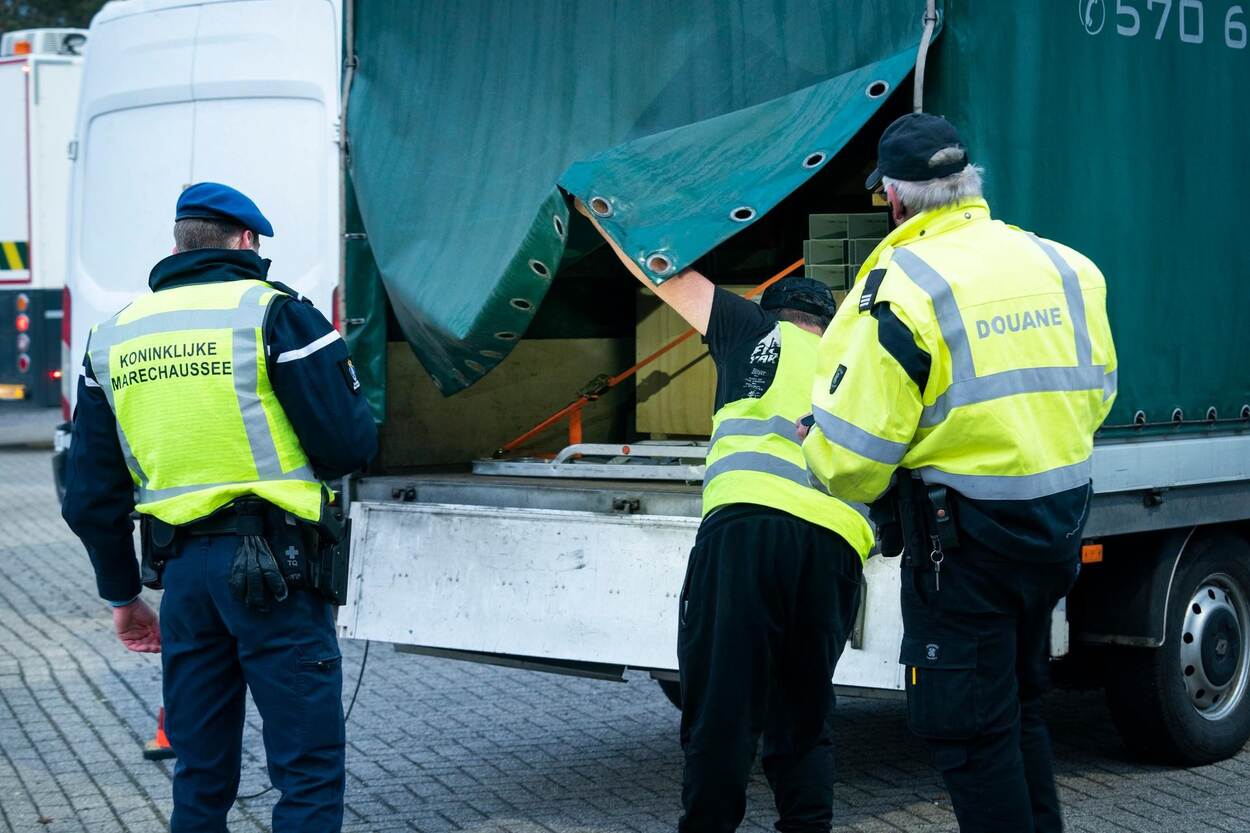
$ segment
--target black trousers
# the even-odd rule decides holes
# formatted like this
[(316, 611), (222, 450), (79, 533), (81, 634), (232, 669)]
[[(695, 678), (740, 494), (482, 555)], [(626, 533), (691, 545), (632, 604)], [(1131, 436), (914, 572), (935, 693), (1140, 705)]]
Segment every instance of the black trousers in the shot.
[(1073, 586), (1079, 567), (1079, 555), (1055, 564), (1013, 560), (967, 545), (946, 555), (939, 574), (903, 567), (901, 598), (905, 634), (901, 657), (905, 667), (910, 727), (928, 743), (949, 792), (962, 833), (1048, 833), (1064, 829), (1053, 774), (1049, 733), (1041, 712), (1041, 696), (1048, 687), (1049, 635), (1052, 608)]
[(780, 832), (831, 830), (834, 759), (831, 719), (834, 703), (832, 675), (856, 615), (862, 569), (860, 556), (835, 533), (785, 513), (761, 507), (737, 505), (718, 510), (700, 529), (690, 558), (682, 596), (678, 649), (683, 706), (680, 737), (685, 756), (680, 832), (734, 831), (745, 814), (746, 789), (761, 733), (764, 737), (763, 768), (774, 793)]

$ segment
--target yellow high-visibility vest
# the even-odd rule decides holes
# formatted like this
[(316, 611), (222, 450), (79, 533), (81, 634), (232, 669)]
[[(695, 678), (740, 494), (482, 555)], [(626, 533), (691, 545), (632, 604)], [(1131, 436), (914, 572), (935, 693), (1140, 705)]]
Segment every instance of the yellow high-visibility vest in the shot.
[(760, 398), (744, 398), (725, 404), (713, 417), (713, 433), (706, 461), (703, 494), (703, 517), (720, 507), (737, 503), (755, 504), (783, 511), (836, 532), (865, 559), (874, 544), (874, 533), (863, 515), (864, 507), (855, 508), (825, 493), (810, 480), (795, 429), (795, 421), (810, 412), (810, 389), (820, 337), (782, 320), (774, 333), (780, 344), (776, 373), (770, 386)]
[[(1110, 409), (1116, 390), (1116, 358), (1105, 308), (1106, 284), (1096, 265), (1076, 251), (991, 219), (985, 202), (979, 199), (915, 216), (892, 232), (864, 265), (846, 301), (822, 339), (812, 396), (817, 424), (803, 447), (809, 467), (835, 495), (870, 502), (885, 492), (896, 466), (918, 471), (926, 483), (945, 485), (975, 500), (1031, 500), (1075, 488), (1090, 482), (1093, 434)], [(931, 361), (926, 387), (920, 391), (881, 343), (874, 308), (884, 302), (907, 327)]]
[(324, 488), (313, 473), (299, 440), (268, 379), (262, 331), (267, 309), (280, 292), (262, 281), (237, 280), (176, 287), (142, 296), (111, 319), (93, 329), (87, 349), (92, 368), (115, 416), (121, 449), (138, 491), (137, 510), (173, 525), (183, 525), (205, 517), (237, 498), (255, 496), (310, 522), (320, 518)]

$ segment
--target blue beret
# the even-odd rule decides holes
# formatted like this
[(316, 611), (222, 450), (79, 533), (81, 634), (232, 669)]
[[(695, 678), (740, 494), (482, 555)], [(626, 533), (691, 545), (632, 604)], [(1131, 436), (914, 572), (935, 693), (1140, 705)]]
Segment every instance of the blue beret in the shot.
[(181, 193), (176, 206), (176, 221), (186, 219), (208, 219), (230, 221), (263, 236), (272, 237), (274, 233), (271, 225), (252, 200), (237, 190), (226, 185), (212, 182), (202, 182), (190, 186)]

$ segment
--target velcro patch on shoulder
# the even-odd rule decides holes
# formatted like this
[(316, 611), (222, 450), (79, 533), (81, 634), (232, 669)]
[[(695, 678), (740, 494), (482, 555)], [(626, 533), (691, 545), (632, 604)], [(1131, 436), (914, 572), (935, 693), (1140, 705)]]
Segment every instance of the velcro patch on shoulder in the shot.
[(832, 378), (829, 390), (831, 396), (837, 389), (846, 374), (847, 369), (845, 365), (840, 364), (836, 370)]
[(267, 283), (274, 288), (298, 301), (309, 304), (313, 303), (311, 299), (303, 295), (293, 288), (279, 281), (267, 280)]
[(865, 280), (864, 286), (858, 304), (859, 313), (869, 312), (875, 303), (877, 294), (887, 270), (883, 268), (871, 270)]
[(359, 394), (362, 386), (353, 363), (350, 358), (346, 358), (338, 363), (340, 370), (349, 389), (354, 394)]

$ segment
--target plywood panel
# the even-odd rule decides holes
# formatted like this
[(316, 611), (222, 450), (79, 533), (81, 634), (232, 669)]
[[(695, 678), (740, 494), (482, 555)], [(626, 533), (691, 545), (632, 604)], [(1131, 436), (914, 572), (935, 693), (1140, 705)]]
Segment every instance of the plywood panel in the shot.
[[(637, 427), (640, 432), (673, 435), (710, 436), (715, 395), (715, 366), (697, 334), (638, 373), (636, 384), (637, 404)], [(689, 329), (689, 325), (647, 289), (641, 289), (638, 304), (637, 361), (650, 354)], [(726, 286), (726, 288), (743, 295), (751, 286)]]
[[(405, 343), (392, 342), (388, 346), (388, 378), (387, 419), (381, 431), (382, 458), (385, 468), (464, 463), (485, 456), (573, 400), (578, 390), (599, 373), (615, 373), (632, 364), (632, 339), (547, 339), (522, 341), (501, 365), (473, 386), (445, 399)], [(590, 442), (621, 442), (625, 439), (632, 390), (626, 383), (584, 410), (584, 440)], [(562, 424), (536, 439), (529, 451), (555, 451), (567, 445), (567, 428)]]

